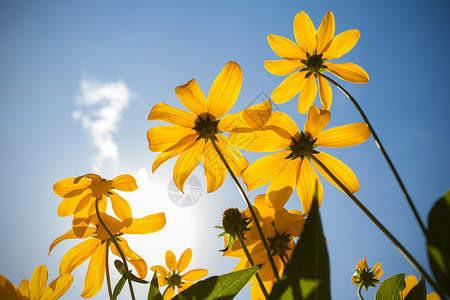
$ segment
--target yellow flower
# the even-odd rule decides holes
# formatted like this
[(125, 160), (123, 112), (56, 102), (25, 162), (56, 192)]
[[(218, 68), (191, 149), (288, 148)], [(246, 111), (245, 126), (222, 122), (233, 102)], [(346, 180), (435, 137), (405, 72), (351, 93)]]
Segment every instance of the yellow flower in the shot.
[[(110, 243), (111, 239), (109, 235), (99, 221), (95, 215), (90, 221), (93, 226), (88, 227), (83, 236), (76, 236), (73, 229), (70, 230), (53, 241), (49, 250), (49, 254), (56, 245), (62, 241), (67, 239), (86, 238), (86, 240), (69, 250), (63, 257), (61, 261), (59, 270), (60, 274), (69, 274), (90, 257), (90, 260), (85, 280), (83, 292), (81, 296), (85, 298), (90, 298), (99, 292), (103, 284), (103, 280), (105, 276), (105, 257), (108, 244), (113, 254), (120, 257), (120, 255), (115, 245)], [(149, 215), (143, 218), (134, 219), (131, 226), (125, 227), (124, 223), (102, 212), (101, 217), (106, 226), (116, 238), (119, 245), (128, 262), (132, 264), (135, 268), (139, 277), (143, 279), (147, 273), (147, 267), (146, 263), (141, 257), (131, 250), (127, 242), (122, 235), (125, 234), (144, 234), (156, 232), (162, 229), (166, 223), (165, 214), (160, 213)]]
[(54, 280), (47, 286), (48, 273), (45, 265), (41, 265), (36, 268), (31, 277), (30, 281), (23, 279), (18, 288), (7, 279), (7, 278), (0, 274), (0, 299), (17, 300), (27, 299), (38, 300), (56, 300), (63, 296), (70, 287), (73, 281), (73, 276), (70, 274), (66, 274), (59, 277)]
[[(418, 282), (417, 278), (413, 275), (407, 275), (405, 279), (406, 286), (405, 289), (402, 290), (400, 294), (402, 300), (405, 299), (408, 294), (411, 290), (413, 288), (418, 284)], [(429, 300), (439, 300), (441, 299), (439, 295), (435, 292), (428, 294), (426, 299)]]
[[(284, 208), (277, 210), (267, 205), (265, 201), (265, 195), (260, 195), (255, 198), (254, 203), (255, 212), (260, 223), (273, 257), (277, 269), (281, 278), (284, 270), (283, 260), (287, 261), (291, 256), (295, 247), (294, 237), (299, 237), (303, 229), (305, 221), (301, 212), (294, 210), (288, 211)], [(252, 223), (251, 224), (251, 231), (244, 231), (245, 243), (251, 255), (255, 265), (262, 265), (259, 272), (262, 281), (269, 294), (276, 279), (271, 266), (260, 237)], [(239, 242), (236, 242), (222, 255), (242, 258), (234, 269), (234, 272), (251, 266)], [(258, 282), (252, 277), (251, 293), (252, 299), (265, 299)], [(247, 208), (243, 213), (251, 218)]]
[(175, 92), (179, 99), (189, 112), (161, 103), (156, 104), (152, 109), (148, 118), (150, 120), (161, 120), (172, 124), (175, 126), (158, 126), (149, 130), (147, 134), (150, 150), (156, 152), (163, 152), (155, 158), (152, 168), (153, 172), (163, 163), (169, 159), (179, 155), (174, 167), (173, 174), (174, 181), (179, 190), (183, 192), (184, 184), (197, 165), (203, 160), (205, 174), (207, 182), (207, 192), (213, 192), (223, 184), (227, 171), (210, 140), (214, 140), (236, 176), (240, 177), (242, 171), (247, 167), (248, 162), (234, 145), (221, 132), (241, 131), (258, 129), (263, 126), (270, 116), (271, 110), (271, 104), (269, 100), (246, 109), (238, 113), (224, 116), (232, 107), (236, 101), (242, 85), (242, 72), (239, 64), (229, 61), (213, 82), (207, 99), (194, 79), (182, 86), (176, 87)]
[[(257, 135), (256, 140), (245, 133), (233, 134), (230, 138), (237, 146), (249, 151), (272, 152), (282, 150), (273, 154), (268, 155), (257, 160), (247, 168), (242, 177), (249, 190), (262, 186), (270, 182), (266, 195), (266, 201), (276, 209), (282, 208), (296, 187), (305, 214), (309, 213), (317, 181), (318, 187), (319, 205), (323, 196), (323, 189), (319, 179), (310, 162), (312, 154), (318, 159), (353, 193), (360, 189), (358, 180), (350, 168), (340, 161), (327, 153), (317, 151), (316, 146), (331, 147), (346, 147), (360, 144), (369, 138), (370, 132), (365, 123), (358, 123), (341, 126), (322, 131), (328, 123), (330, 118), (330, 112), (313, 106), (308, 109), (308, 116), (302, 132), (288, 115), (282, 112), (273, 112), (271, 117), (262, 130), (252, 133)], [(312, 161), (313, 164), (323, 177), (339, 188), (339, 187), (316, 162)]]
[(286, 38), (280, 36), (269, 34), (268, 41), (271, 48), (283, 60), (271, 60), (265, 61), (265, 67), (270, 73), (281, 76), (292, 74), (285, 78), (281, 84), (272, 92), (271, 99), (276, 103), (283, 103), (288, 101), (300, 92), (298, 103), (298, 111), (303, 114), (307, 112), (307, 108), (313, 105), (317, 92), (316, 78), (318, 81), (319, 93), (323, 109), (330, 110), (332, 98), (331, 88), (327, 80), (316, 74), (328, 71), (340, 78), (350, 82), (359, 83), (368, 83), (369, 75), (358, 65), (351, 63), (330, 63), (329, 60), (341, 57), (353, 48), (360, 36), (360, 32), (355, 29), (346, 31), (334, 37), (335, 31), (335, 22), (332, 12), (328, 12), (323, 19), (321, 24), (317, 31), (308, 15), (303, 11), (296, 14), (293, 27), (296, 43)]
[(199, 280), (207, 275), (208, 271), (205, 269), (196, 269), (188, 271), (183, 275), (179, 273), (183, 272), (187, 268), (192, 258), (192, 250), (188, 247), (182, 254), (178, 262), (173, 252), (169, 250), (165, 253), (165, 258), (167, 269), (160, 265), (152, 266), (151, 270), (158, 273), (158, 283), (160, 287), (168, 285), (163, 294), (164, 300), (173, 298), (175, 294), (175, 288), (178, 288), (178, 292), (181, 292), (195, 283), (194, 281)]
[(137, 189), (136, 180), (130, 175), (121, 175), (116, 177), (112, 180), (106, 180), (95, 174), (87, 174), (82, 176), (63, 179), (55, 183), (53, 187), (54, 193), (59, 196), (64, 198), (58, 208), (58, 215), (64, 217), (74, 215), (73, 224), (73, 229), (76, 236), (79, 237), (83, 236), (89, 223), (89, 218), (95, 215), (95, 200), (100, 197), (99, 206), (100, 212), (105, 212), (107, 204), (106, 196), (110, 198), (113, 210), (117, 217), (122, 220), (127, 227), (131, 225), (132, 221), (132, 214), (131, 209), (127, 201), (117, 194), (114, 190), (127, 191), (133, 191)]
[(373, 271), (369, 268), (366, 261), (366, 257), (364, 257), (363, 260), (358, 262), (356, 268), (355, 272), (351, 279), (354, 284), (358, 286), (362, 284), (367, 291), (370, 286), (374, 286), (380, 283), (378, 280), (382, 275), (384, 271), (381, 268), (381, 263), (374, 264)]

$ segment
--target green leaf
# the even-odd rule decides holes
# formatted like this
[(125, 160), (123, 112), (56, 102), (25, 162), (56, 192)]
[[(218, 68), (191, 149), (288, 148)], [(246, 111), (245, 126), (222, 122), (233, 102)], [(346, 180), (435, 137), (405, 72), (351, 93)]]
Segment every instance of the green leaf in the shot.
[[(114, 263), (115, 266), (118, 272), (122, 275), (126, 276), (125, 273), (126, 268), (125, 267), (123, 263), (119, 260), (115, 260)], [(131, 281), (132, 281), (139, 283), (146, 284), (149, 282), (136, 276), (129, 271), (129, 273)]]
[(405, 278), (405, 274), (401, 273), (387, 278), (383, 281), (377, 290), (375, 300), (401, 300), (400, 293), (406, 287)]
[(426, 300), (426, 284), (424, 279), (422, 277), (421, 279), (417, 285), (412, 288), (406, 296), (404, 300)]
[(302, 234), (295, 248), (291, 258), (291, 262), (287, 265), (282, 278), (278, 281), (274, 285), (269, 299), (293, 299), (297, 300), (304, 299), (330, 299), (329, 260), (325, 240), (322, 229), (321, 221), (318, 208), (317, 193), (317, 186), (316, 189), (316, 194), (313, 201), (310, 213), (308, 217)]
[(243, 288), (258, 270), (260, 266), (255, 266), (246, 269), (225, 274), (218, 276), (214, 276), (198, 282), (182, 292), (176, 295), (172, 300), (194, 300), (221, 299), (219, 300), (233, 299), (238, 292)]
[(155, 272), (152, 278), (149, 289), (148, 298), (146, 299), (151, 300), (163, 300), (163, 298), (160, 292), (158, 284), (157, 276), (157, 272)]
[(126, 284), (127, 279), (125, 275), (122, 275), (121, 279), (118, 281), (114, 289), (113, 294), (112, 300), (115, 300), (122, 290), (124, 286), (125, 282)]
[(436, 202), (429, 215), (428, 220), (427, 244), (428, 256), (431, 268), (431, 269), (437, 281), (443, 290), (450, 296), (450, 190), (445, 195)]

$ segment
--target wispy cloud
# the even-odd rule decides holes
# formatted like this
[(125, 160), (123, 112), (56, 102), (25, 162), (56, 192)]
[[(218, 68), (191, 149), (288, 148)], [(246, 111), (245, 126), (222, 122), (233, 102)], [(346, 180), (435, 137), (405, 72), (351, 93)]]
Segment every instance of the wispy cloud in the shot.
[(123, 81), (111, 82), (103, 82), (96, 80), (81, 79), (80, 94), (75, 97), (77, 104), (77, 108), (72, 115), (75, 120), (80, 120), (84, 129), (89, 132), (93, 143), (98, 152), (94, 159), (92, 167), (94, 172), (99, 172), (103, 165), (106, 161), (114, 163), (118, 160), (119, 155), (117, 146), (113, 138), (113, 134), (117, 129), (118, 124), (121, 119), (122, 112), (128, 105), (132, 94), (126, 85)]

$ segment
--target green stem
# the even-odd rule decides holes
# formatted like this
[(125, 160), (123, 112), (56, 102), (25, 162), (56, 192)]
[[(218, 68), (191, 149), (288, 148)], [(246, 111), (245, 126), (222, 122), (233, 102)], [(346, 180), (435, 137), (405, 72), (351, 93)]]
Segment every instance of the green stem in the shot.
[(113, 295), (111, 285), (110, 275), (109, 268), (109, 248), (110, 242), (108, 239), (106, 242), (105, 265), (106, 275), (107, 282), (108, 292), (108, 293), (111, 300), (113, 299)]
[(445, 299), (444, 294), (440, 287), (435, 283), (431, 277), (405, 248), (382, 224), (347, 188), (318, 158), (313, 155), (310, 155), (311, 159), (315, 161), (330, 177), (344, 192), (347, 196), (353, 200), (354, 202), (369, 218), (395, 245), (399, 250), (409, 261), (426, 279), (431, 285), (435, 291)]
[(358, 287), (357, 294), (360, 300), (364, 300), (364, 298), (363, 298), (361, 293), (363, 284), (361, 283)]
[(230, 167), (217, 145), (215, 141), (215, 136), (212, 136), (209, 140), (211, 141), (213, 146), (224, 164), (239, 190), (247, 205), (249, 209), (255, 224), (258, 232), (260, 236), (267, 255), (276, 279), (279, 280), (279, 275), (274, 261), (272, 255), (261, 227), (255, 212), (244, 190), (240, 184), (236, 176), (233, 172)]
[(116, 238), (107, 227), (103, 221), (100, 215), (100, 213), (98, 207), (98, 203), (100, 199), (101, 198), (96, 198), (95, 206), (96, 212), (97, 217), (100, 223), (105, 229), (109, 235), (111, 240), (116, 247), (122, 259), (123, 263), (125, 267), (125, 272), (129, 285), (130, 293), (133, 300), (135, 300), (135, 297), (132, 285), (131, 276), (130, 276), (128, 267), (126, 259), (116, 239)]
[[(255, 264), (245, 244), (244, 239), (242, 235), (242, 232), (237, 232), (238, 239), (247, 258), (251, 266), (255, 266)], [(259, 271), (255, 274), (258, 282), (265, 297), (265, 299), (269, 299), (269, 295), (264, 285), (260, 276)]]
[(343, 92), (350, 100), (354, 105), (361, 115), (363, 119), (367, 125), (371, 133), (375, 140), (376, 144), (382, 153), (389, 166), (393, 173), (400, 187), (404, 194), (409, 205), (412, 210), (415, 217), (419, 225), (425, 236), (427, 231), (418, 213), (406, 188), (397, 171), (384, 148), (381, 142), (371, 124), (362, 109), (353, 97), (339, 84), (335, 81), (329, 77), (319, 72), (315, 73), (321, 76), (333, 84)]

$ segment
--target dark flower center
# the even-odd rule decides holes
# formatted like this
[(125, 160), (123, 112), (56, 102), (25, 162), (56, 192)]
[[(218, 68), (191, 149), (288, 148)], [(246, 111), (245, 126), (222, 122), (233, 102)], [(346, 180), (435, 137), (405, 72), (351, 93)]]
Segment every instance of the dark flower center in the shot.
[(168, 276), (168, 279), (167, 277), (169, 287), (171, 286), (175, 286), (180, 287), (181, 283), (182, 283), (181, 280), (182, 277), (178, 274), (174, 273), (174, 274)]
[(307, 60), (302, 60), (300, 61), (306, 65), (299, 71), (309, 71), (306, 76), (306, 78), (318, 72), (323, 72), (327, 67), (327, 66), (323, 64), (326, 62), (326, 59), (323, 59), (321, 54), (318, 55), (315, 49), (313, 55), (310, 55), (307, 51), (306, 56), (307, 54)]
[(221, 132), (218, 129), (218, 124), (220, 120), (216, 120), (214, 116), (208, 113), (204, 113), (196, 117), (195, 125), (192, 129), (196, 130), (199, 135), (196, 140), (202, 139), (202, 138), (208, 141), (208, 139), (213, 138), (217, 141), (217, 137), (214, 135)]
[(287, 250), (291, 250), (288, 245), (288, 244), (292, 239), (291, 235), (285, 233), (281, 234), (276, 231), (275, 230), (276, 234), (274, 238), (267, 238), (270, 244), (269, 248), (272, 252), (272, 256), (279, 255), (283, 255), (286, 251)]
[(288, 159), (295, 159), (300, 157), (302, 159), (305, 157), (309, 158), (310, 155), (320, 153), (314, 149), (318, 146), (313, 145), (316, 142), (317, 138), (315, 140), (309, 132), (304, 133), (303, 131), (302, 131), (298, 139), (291, 137), (292, 141), (291, 146), (287, 148), (287, 150), (291, 150), (291, 153), (285, 158)]

